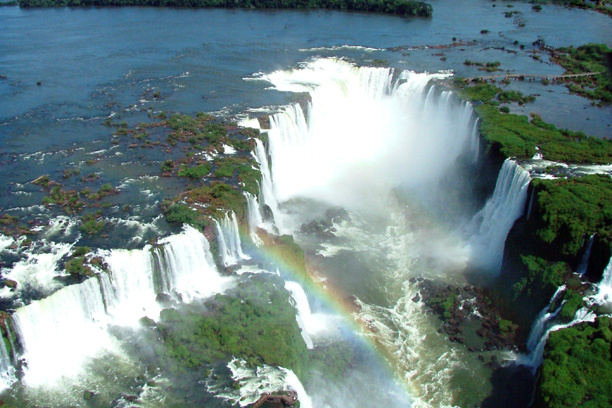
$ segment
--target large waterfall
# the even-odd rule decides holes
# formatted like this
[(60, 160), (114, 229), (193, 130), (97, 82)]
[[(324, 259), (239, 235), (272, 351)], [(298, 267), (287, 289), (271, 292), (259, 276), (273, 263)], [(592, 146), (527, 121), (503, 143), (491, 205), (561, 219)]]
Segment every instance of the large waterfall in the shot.
[(475, 215), (468, 227), (469, 243), (472, 254), (472, 263), (487, 270), (498, 272), (501, 266), (505, 241), (508, 234), (515, 220), (523, 214), (527, 196), (528, 186), (531, 180), (529, 173), (511, 159), (506, 159), (500, 171), (493, 195), (487, 202), (482, 210)]
[[(417, 289), (409, 282), (432, 268), (440, 275), (451, 269), (453, 273), (465, 267), (465, 247), (453, 226), (449, 228), (443, 219), (432, 217), (439, 207), (452, 206), (452, 199), (445, 189), (464, 176), (456, 171), (458, 163), (470, 165), (478, 159), (480, 149), (478, 127), (471, 104), (458, 102), (451, 93), (434, 82), (448, 74), (398, 72), (385, 68), (357, 67), (345, 61), (334, 59), (315, 59), (292, 71), (278, 71), (258, 78), (270, 82), (276, 90), (310, 95), (272, 115), (265, 145), (258, 141), (255, 154), (262, 171), (261, 202), (269, 207), (281, 233), (295, 233), (302, 222), (308, 224), (327, 208), (342, 207), (350, 213), (350, 219), (337, 223), (326, 233), (334, 236), (320, 244), (335, 250), (318, 251), (331, 269), (322, 273), (340, 285), (347, 285), (344, 296), (355, 294), (357, 309), (354, 318), (365, 323), (364, 333), (393, 356), (397, 378), (404, 378), (411, 389), (410, 406), (448, 406), (453, 402), (453, 372), (461, 369), (461, 360), (466, 356), (440, 338), (420, 302), (415, 302)], [(297, 318), (308, 346), (316, 345), (317, 330), (330, 326), (323, 315), (312, 312), (302, 288), (290, 282), (285, 287), (292, 293), (298, 312)], [(476, 382), (467, 377), (460, 387), (470, 388)], [(260, 126), (245, 120), (244, 125)], [(350, 398), (361, 398), (358, 392)]]
[(219, 276), (206, 237), (191, 227), (185, 226), (183, 232), (160, 240), (156, 247), (147, 246), (138, 250), (112, 250), (103, 256), (110, 270), (78, 284), (65, 287), (48, 297), (18, 309), (12, 317), (19, 341), (23, 348), (24, 371), (25, 375), (23, 381), (29, 385), (53, 384), (65, 377), (76, 377), (84, 368), (86, 359), (96, 356), (103, 352), (118, 352), (114, 337), (108, 331), (110, 325), (136, 325), (143, 316), (158, 320), (161, 307), (156, 300), (158, 294), (163, 293), (182, 301), (195, 297), (205, 297), (222, 291), (231, 285), (232, 278)]
[[(309, 92), (310, 98), (305, 111), (301, 104), (293, 104), (271, 117), (268, 152), (272, 158), (269, 176), (264, 172), (262, 190), (265, 202), (276, 214), (276, 204), (297, 197), (306, 197), (348, 209), (370, 211), (378, 209), (387, 198), (389, 190), (398, 187), (412, 190), (427, 191), (433, 189), (461, 154), (478, 155), (477, 135), (471, 105), (458, 103), (449, 92), (430, 85), (431, 81), (448, 75), (406, 72), (395, 76), (393, 70), (384, 68), (355, 67), (350, 63), (334, 59), (317, 59), (293, 71), (278, 71), (260, 78), (272, 83), (278, 91)], [(258, 144), (257, 155), (261, 166), (267, 164), (266, 155)]]

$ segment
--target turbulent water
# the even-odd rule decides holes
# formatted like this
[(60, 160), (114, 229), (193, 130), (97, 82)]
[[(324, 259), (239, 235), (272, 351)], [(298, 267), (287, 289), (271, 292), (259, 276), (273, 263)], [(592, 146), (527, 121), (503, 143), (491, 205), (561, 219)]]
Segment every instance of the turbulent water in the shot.
[[(535, 61), (513, 41), (528, 45), (540, 34), (555, 46), (589, 42), (608, 42), (612, 35), (608, 20), (597, 14), (553, 8), (581, 32), (558, 28), (552, 12), (533, 13), (529, 4), (517, 4), (518, 17), (507, 18), (488, 1), (437, 1), (432, 20), (408, 20), (386, 16), (333, 12), (263, 12), (219, 10), (97, 9), (22, 10), (14, 7), (0, 7), (0, 68), (0, 135), (1, 209), (38, 232), (34, 238), (0, 236), (1, 275), (7, 283), (0, 289), (1, 307), (12, 315), (1, 319), (0, 380), (6, 401), (21, 406), (134, 406), (153, 407), (180, 403), (173, 390), (181, 380), (153, 371), (132, 352), (147, 350), (139, 327), (158, 319), (167, 306), (190, 305), (252, 283), (257, 275), (278, 276), (286, 282), (276, 289), (287, 292), (308, 349), (349, 343), (361, 357), (342, 379), (330, 379), (325, 371), (307, 381), (285, 367), (252, 367), (237, 358), (194, 381), (185, 398), (198, 398), (209, 406), (249, 406), (264, 392), (295, 389), (304, 407), (387, 406), (440, 407), (479, 405), (492, 391), (491, 369), (477, 358), (516, 359), (490, 351), (482, 357), (438, 332), (440, 321), (425, 308), (412, 278), (426, 277), (445, 284), (464, 284), (468, 269), (493, 277), (499, 270), (505, 238), (515, 219), (523, 214), (530, 174), (511, 160), (504, 163), (489, 200), (473, 200), (471, 181), (482, 152), (473, 108), (451, 92), (442, 80), (454, 74), (473, 76), (479, 71), (462, 63), (466, 59), (499, 60), (505, 68), (536, 73), (558, 70), (554, 65)], [(262, 171), (259, 196), (246, 193), (248, 234), (240, 234), (236, 213), (229, 212), (214, 221), (216, 239), (212, 242), (194, 228), (173, 229), (160, 215), (159, 202), (184, 190), (188, 184), (160, 176), (161, 162), (179, 157), (162, 149), (137, 150), (121, 144), (104, 122), (134, 124), (148, 121), (160, 111), (207, 111), (265, 132), (268, 142), (256, 140), (253, 156)], [(79, 230), (84, 221), (53, 206), (40, 205), (46, 192), (30, 182), (45, 173), (68, 188), (96, 190), (107, 182), (119, 191), (104, 209), (105, 236), (92, 237)], [(271, 233), (292, 234), (305, 250), (316, 288), (301, 286), (289, 272), (260, 266), (258, 227)], [(74, 281), (64, 269), (69, 253), (87, 244), (109, 269), (83, 281)], [(571, 126), (587, 126), (604, 135), (610, 110), (591, 108)], [(538, 103), (559, 106), (576, 102), (561, 89), (550, 87)], [(546, 311), (535, 324), (540, 340), (556, 328), (553, 311)], [(593, 301), (610, 303), (610, 266)], [(541, 355), (534, 339), (528, 357), (535, 366)], [(470, 41), (485, 27), (496, 33)], [(463, 42), (460, 47), (449, 47), (453, 36)], [(235, 152), (226, 147), (220, 154), (230, 158)], [(271, 117), (263, 127), (256, 118)]]

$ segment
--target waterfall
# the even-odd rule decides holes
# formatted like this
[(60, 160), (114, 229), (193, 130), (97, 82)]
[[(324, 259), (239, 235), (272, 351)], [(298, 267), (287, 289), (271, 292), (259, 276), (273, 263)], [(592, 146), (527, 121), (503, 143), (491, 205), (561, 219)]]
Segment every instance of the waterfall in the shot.
[(550, 310), (563, 294), (565, 292), (566, 286), (562, 284), (557, 290), (551, 299), (549, 305), (544, 308), (533, 323), (527, 343), (527, 347), (528, 351), (533, 352), (542, 336), (545, 330), (546, 325), (554, 319), (562, 309), (563, 303), (560, 304), (556, 310), (552, 311)]
[[(232, 278), (221, 276), (216, 267), (210, 249), (208, 241), (200, 232), (191, 227), (185, 227), (183, 233), (170, 236), (160, 241), (161, 246), (153, 254), (160, 271), (160, 277), (163, 284), (161, 292), (166, 293), (174, 292), (180, 294), (179, 298), (184, 301), (189, 301), (194, 298), (204, 298), (223, 291), (231, 283)], [(233, 223), (236, 228), (236, 220), (234, 215)], [(245, 257), (240, 248), (239, 254)]]
[(266, 365), (255, 368), (249, 368), (245, 360), (233, 359), (227, 366), (232, 374), (232, 380), (239, 385), (239, 389), (223, 390), (219, 391), (213, 386), (208, 385), (208, 390), (216, 394), (216, 396), (228, 401), (233, 405), (238, 405), (241, 407), (246, 407), (251, 406), (265, 393), (275, 394), (280, 391), (285, 390), (292, 390), (297, 392), (299, 402), (301, 407), (308, 408), (312, 408), (313, 406), (311, 399), (298, 378), (291, 370), (280, 367), (275, 367)]
[(300, 104), (291, 105), (271, 117), (268, 135), (268, 153), (271, 158), (270, 175), (266, 174), (266, 154), (260, 150), (263, 145), (256, 145), (256, 155), (262, 169), (262, 190), (264, 201), (273, 212), (278, 225), (278, 204), (294, 198), (302, 197), (353, 210), (377, 211), (387, 198), (390, 191), (398, 186), (410, 191), (417, 189), (424, 194), (443, 177), (448, 175), (448, 171), (461, 154), (476, 154), (473, 111), (471, 105), (456, 102), (449, 91), (440, 92), (430, 82), (449, 75), (402, 71), (394, 82), (392, 69), (357, 67), (345, 61), (334, 59), (316, 59), (299, 69), (291, 71), (279, 71), (260, 77), (281, 91), (309, 93), (311, 99), (305, 112)]
[(23, 382), (30, 386), (53, 384), (62, 377), (80, 373), (86, 359), (93, 357), (101, 350), (112, 349), (112, 340), (106, 329), (108, 320), (98, 280), (93, 277), (80, 284), (65, 287), (48, 297), (18, 309), (12, 316), (17, 335), (23, 347), (22, 359), (25, 360)]
[(101, 286), (108, 312), (120, 325), (135, 325), (141, 317), (146, 316), (157, 320), (161, 307), (157, 304), (154, 277), (154, 266), (149, 245), (141, 250), (129, 250), (119, 249), (113, 250), (104, 258), (110, 270), (108, 275), (100, 274)]
[(532, 191), (532, 193), (529, 198), (529, 202), (527, 210), (526, 218), (529, 220), (532, 212), (533, 206), (535, 199), (535, 191)]
[(231, 284), (232, 278), (219, 276), (207, 240), (200, 232), (189, 226), (184, 226), (183, 232), (160, 240), (156, 249), (149, 246), (136, 250), (117, 249), (104, 253), (104, 258), (109, 267), (108, 273), (102, 273), (79, 284), (64, 287), (50, 296), (18, 309), (12, 316), (16, 333), (23, 350), (21, 358), (25, 361), (23, 381), (29, 385), (53, 384), (62, 378), (75, 376), (82, 372), (88, 359), (98, 356), (105, 352), (121, 353), (108, 329), (110, 325), (136, 325), (142, 316), (158, 319), (161, 307), (156, 300), (158, 294), (165, 293), (172, 296), (178, 301), (187, 301), (195, 297), (205, 297), (222, 291)]
[(597, 234), (592, 234), (589, 239), (584, 253), (582, 257), (579, 265), (577, 271), (577, 273), (581, 275), (582, 276), (587, 272), (590, 255), (595, 236)]
[(330, 334), (332, 328), (336, 326), (338, 322), (334, 322), (337, 318), (336, 316), (323, 313), (313, 313), (311, 309), (307, 296), (303, 288), (299, 283), (292, 281), (285, 281), (285, 288), (289, 291), (294, 302), (297, 311), (296, 318), (299, 327), (300, 327), (302, 336), (308, 348), (312, 349), (314, 346), (313, 338), (322, 335), (323, 333)]
[(501, 266), (505, 241), (508, 234), (513, 225), (515, 220), (523, 214), (529, 184), (531, 180), (529, 173), (511, 159), (506, 159), (500, 171), (494, 192), (483, 208), (473, 218), (468, 227), (469, 243), (472, 254), (472, 262), (482, 268), (498, 272)]
[(257, 228), (263, 227), (264, 223), (260, 205), (258, 201), (257, 197), (247, 192), (245, 192), (246, 199), (247, 203), (248, 223), (249, 232), (252, 242), (259, 246), (263, 243), (257, 234)]
[(1, 391), (9, 387), (15, 380), (15, 370), (12, 364), (11, 356), (10, 356), (5, 343), (5, 339), (0, 337), (0, 391)]
[(219, 248), (219, 253), (225, 266), (236, 265), (242, 260), (250, 258), (243, 253), (241, 245), (237, 220), (234, 212), (232, 210), (229, 217), (227, 213), (221, 222), (214, 220), (217, 228), (217, 241)]
[(538, 367), (542, 364), (545, 346), (548, 339), (551, 333), (558, 330), (564, 329), (583, 322), (589, 322), (594, 321), (596, 315), (588, 310), (587, 308), (582, 308), (576, 312), (574, 319), (568, 323), (554, 325), (548, 328), (540, 338), (534, 349), (526, 356), (521, 356), (517, 361), (518, 363), (532, 368), (532, 373), (536, 371)]
[(612, 256), (603, 273), (602, 279), (598, 285), (598, 291), (594, 298), (595, 302), (607, 305), (612, 307)]
[[(480, 139), (479, 124), (480, 118), (476, 118), (473, 122), (472, 128), (469, 139), (468, 144), (468, 151), (471, 152), (472, 157), (472, 161), (474, 164), (477, 163), (480, 155)], [(470, 110), (474, 110), (468, 102), (465, 102), (466, 106), (469, 106)]]
[(267, 205), (271, 212), (274, 219), (273, 221), (277, 228), (282, 234), (283, 228), (282, 218), (279, 207), (279, 204), (274, 191), (271, 172), (265, 147), (264, 146), (260, 139), (255, 139), (255, 149), (253, 153), (255, 159), (259, 165), (262, 177), (260, 188), (262, 199), (262, 204)]

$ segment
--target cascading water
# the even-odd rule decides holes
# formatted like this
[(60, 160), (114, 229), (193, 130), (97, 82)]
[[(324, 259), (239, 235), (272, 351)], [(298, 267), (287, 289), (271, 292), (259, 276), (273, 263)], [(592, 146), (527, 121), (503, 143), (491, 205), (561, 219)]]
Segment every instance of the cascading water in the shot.
[(15, 371), (14, 366), (13, 368), (11, 357), (7, 349), (5, 344), (4, 339), (0, 338), (0, 391), (6, 389), (15, 379), (14, 375)]
[(78, 284), (65, 287), (46, 298), (17, 309), (13, 317), (18, 340), (23, 347), (24, 373), (23, 381), (29, 385), (53, 385), (65, 377), (76, 377), (83, 371), (87, 360), (104, 352), (120, 353), (114, 338), (108, 331), (110, 325), (135, 325), (141, 317), (158, 318), (161, 307), (156, 300), (158, 294), (164, 292), (170, 295), (176, 295), (176, 300), (188, 300), (194, 297), (205, 297), (222, 291), (231, 285), (232, 278), (220, 276), (214, 263), (206, 237), (191, 227), (185, 226), (182, 233), (160, 240), (155, 250), (149, 246), (139, 250), (112, 250), (103, 257), (110, 270)]
[(506, 238), (515, 220), (523, 214), (527, 196), (528, 186), (531, 180), (530, 174), (511, 159), (506, 159), (500, 171), (494, 192), (483, 208), (472, 219), (467, 229), (473, 264), (484, 269), (496, 272), (500, 270)]
[[(334, 59), (317, 59), (293, 71), (279, 71), (259, 77), (271, 82), (277, 90), (310, 94), (308, 104), (294, 104), (271, 116), (267, 154), (258, 142), (256, 156), (262, 168), (262, 200), (282, 223), (281, 232), (296, 232), (289, 227), (311, 222), (315, 203), (347, 209), (352, 220), (341, 225), (334, 223), (330, 242), (323, 242), (317, 250), (334, 269), (325, 279), (339, 279), (340, 285), (348, 286), (356, 279), (361, 283), (345, 290), (366, 291), (357, 301), (357, 318), (372, 330), (365, 332), (393, 356), (398, 378), (403, 378), (414, 391), (414, 406), (446, 406), (452, 403), (456, 386), (451, 384), (455, 371), (466, 378), (478, 378), (479, 372), (463, 373), (460, 361), (468, 356), (451, 346), (438, 334), (421, 304), (413, 301), (417, 289), (407, 280), (424, 272), (417, 268), (436, 264), (426, 261), (436, 258), (444, 268), (436, 268), (438, 274), (465, 268), (464, 248), (449, 228), (429, 220), (431, 209), (421, 203), (436, 201), (447, 203), (442, 184), (461, 176), (452, 170), (459, 159), (476, 162), (479, 152), (477, 124), (470, 104), (456, 102), (451, 92), (439, 90), (431, 81), (448, 75), (401, 72), (394, 78), (394, 71), (382, 68), (358, 68), (347, 62)], [(302, 323), (309, 314), (305, 301), (298, 301), (297, 292), (294, 296)], [(466, 380), (464, 388), (470, 388), (476, 381)], [(321, 247), (339, 249), (332, 251), (320, 251)], [(377, 294), (375, 287), (380, 287), (384, 294)], [(343, 274), (345, 282), (333, 274)], [(376, 277), (367, 274), (374, 269)]]
[(587, 308), (582, 308), (576, 312), (574, 319), (570, 323), (557, 324), (548, 328), (540, 338), (535, 347), (527, 356), (520, 357), (517, 361), (520, 364), (530, 367), (534, 373), (541, 364), (542, 364), (545, 346), (551, 332), (567, 328), (580, 323), (594, 321), (596, 315), (588, 310)]
[(598, 290), (596, 295), (594, 298), (595, 302), (609, 306), (612, 306), (612, 257), (604, 270), (601, 281), (598, 285)]
[(16, 332), (24, 350), (21, 358), (25, 360), (24, 377), (22, 381), (31, 386), (52, 385), (56, 383), (63, 377), (70, 377), (81, 372), (87, 358), (93, 357), (102, 350), (113, 349), (111, 338), (106, 330), (109, 320), (104, 306), (104, 302), (97, 279), (89, 279), (82, 283), (66, 287), (46, 298), (18, 309), (13, 316)]
[(297, 392), (300, 406), (307, 408), (314, 408), (311, 399), (298, 378), (293, 371), (280, 367), (262, 366), (255, 369), (251, 368), (242, 360), (234, 359), (227, 365), (232, 373), (233, 380), (240, 385), (239, 390), (231, 393), (223, 392), (216, 392), (214, 386), (208, 388), (220, 398), (227, 400), (234, 404), (239, 404), (240, 407), (245, 407), (253, 405), (260, 397), (263, 393), (269, 393), (274, 394), (284, 390), (292, 390)]
[(551, 322), (557, 315), (560, 311), (564, 303), (561, 303), (556, 310), (551, 311), (551, 307), (557, 302), (560, 296), (562, 296), (566, 288), (564, 284), (557, 289), (550, 302), (540, 313), (533, 324), (531, 330), (527, 343), (527, 349), (530, 353), (534, 351), (544, 332), (547, 324)]
[(255, 245), (261, 246), (262, 242), (257, 233), (257, 228), (263, 227), (264, 223), (260, 205), (257, 197), (247, 192), (245, 195), (247, 202), (248, 223), (249, 233), (251, 239)]
[[(438, 93), (435, 88), (429, 86), (431, 80), (447, 76), (447, 74), (421, 74), (403, 71), (393, 86), (393, 70), (380, 68), (358, 68), (349, 63), (333, 59), (318, 59), (292, 72), (279, 71), (262, 77), (281, 91), (308, 92), (311, 98), (306, 115), (299, 104), (295, 104), (272, 116), (269, 137), (269, 153), (272, 158), (270, 178), (273, 184), (272, 189), (266, 186), (265, 174), (262, 188), (267, 205), (270, 201), (283, 202), (296, 197), (306, 197), (350, 209), (373, 211), (386, 201), (389, 190), (396, 187), (427, 190), (434, 186), (461, 154), (471, 147), (470, 140), (474, 133), (472, 105), (455, 103), (449, 92)], [(259, 152), (260, 165), (264, 164), (264, 154)]]
[[(597, 315), (590, 310), (590, 307), (585, 307), (577, 311), (572, 321), (568, 323), (554, 324), (554, 319), (562, 309), (563, 303), (558, 306), (557, 309), (551, 312), (550, 309), (559, 299), (565, 291), (565, 285), (559, 287), (551, 300), (550, 305), (543, 309), (534, 323), (527, 343), (528, 355), (518, 357), (517, 363), (531, 367), (534, 372), (542, 364), (544, 351), (546, 343), (551, 332), (567, 328), (580, 323), (594, 321)], [(597, 293), (586, 300), (588, 304), (608, 305), (612, 303), (612, 258), (604, 271), (602, 279), (597, 286)]]
[(284, 233), (283, 222), (283, 218), (279, 209), (279, 205), (274, 191), (271, 172), (266, 150), (261, 140), (255, 138), (255, 148), (253, 154), (255, 159), (258, 163), (262, 176), (260, 187), (262, 200), (262, 204), (267, 205), (271, 212), (273, 217), (272, 223), (268, 225), (268, 229), (272, 229), (270, 225), (274, 224), (280, 233)]
[(215, 219), (215, 223), (217, 228), (217, 243), (219, 247), (219, 253), (225, 266), (236, 265), (242, 260), (250, 258), (243, 253), (240, 239), (238, 225), (235, 213), (232, 211), (229, 217), (227, 213), (220, 222)]
[(592, 234), (589, 239), (584, 253), (582, 257), (579, 265), (577, 271), (577, 273), (581, 275), (582, 276), (587, 272), (591, 251), (595, 236), (595, 234)]
[(302, 336), (308, 348), (311, 349), (314, 347), (316, 337), (324, 333), (329, 333), (338, 322), (334, 322), (338, 317), (321, 313), (313, 313), (310, 306), (306, 293), (299, 283), (291, 281), (285, 281), (285, 287), (290, 293), (295, 303), (295, 307), (297, 311), (296, 319), (301, 330)]

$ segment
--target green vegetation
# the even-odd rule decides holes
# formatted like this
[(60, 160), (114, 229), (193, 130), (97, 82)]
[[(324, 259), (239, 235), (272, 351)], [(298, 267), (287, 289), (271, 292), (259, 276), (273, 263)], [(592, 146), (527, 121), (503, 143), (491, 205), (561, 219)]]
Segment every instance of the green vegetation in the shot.
[(271, 0), (267, 1), (261, 0), (19, 0), (19, 6), (24, 7), (95, 6), (142, 6), (165, 7), (213, 8), (252, 8), (275, 9), (324, 9), (345, 10), (380, 13), (408, 16), (431, 17), (433, 10), (431, 5), (420, 1), (400, 0), (385, 1), (381, 0)]
[(547, 343), (541, 373), (541, 379), (537, 388), (534, 406), (551, 408), (574, 407), (606, 407), (612, 405), (612, 354), (612, 320), (608, 317), (600, 317), (593, 323), (585, 323), (551, 333)]
[(79, 256), (66, 261), (65, 268), (66, 272), (72, 275), (85, 276), (93, 276), (95, 275), (89, 267), (85, 265), (85, 261), (86, 261), (84, 256)]
[(250, 192), (252, 194), (257, 194), (259, 189), (258, 183), (261, 178), (261, 172), (256, 168), (257, 164), (253, 161), (251, 157), (230, 157), (215, 161), (216, 169), (214, 172), (214, 177), (225, 178), (233, 178), (235, 173), (244, 191)]
[(180, 177), (186, 177), (196, 179), (200, 179), (206, 176), (210, 173), (211, 169), (211, 165), (208, 163), (204, 163), (198, 165), (194, 167), (188, 167), (185, 165), (181, 166), (177, 174)]
[(314, 349), (309, 351), (309, 358), (308, 375), (319, 375), (324, 372), (327, 379), (334, 380), (342, 380), (346, 374), (347, 369), (350, 368), (356, 357), (356, 351), (350, 344), (334, 342), (327, 345), (319, 346)]
[(261, 276), (240, 285), (226, 295), (218, 295), (201, 306), (195, 305), (187, 305), (181, 309), (163, 309), (158, 325), (151, 321), (144, 321), (150, 338), (154, 343), (154, 347), (159, 366), (179, 374), (187, 370), (205, 370), (214, 362), (220, 360), (229, 361), (233, 358), (243, 358), (251, 368), (265, 364), (285, 367), (293, 370), (297, 375), (301, 374), (308, 360), (307, 350), (295, 318), (295, 312), (289, 301), (290, 297), (277, 277)]
[(512, 90), (508, 91), (500, 91), (497, 97), (500, 102), (505, 103), (515, 102), (521, 105), (531, 102), (535, 101), (535, 96), (533, 95), (524, 96), (520, 91), (515, 91)]
[[(489, 146), (498, 149), (505, 157), (530, 158), (535, 154), (537, 145), (546, 159), (565, 162), (605, 164), (612, 163), (612, 141), (588, 137), (584, 133), (558, 129), (554, 126), (543, 121), (539, 116), (533, 114), (530, 122), (526, 116), (501, 113), (497, 105), (498, 101), (508, 102), (509, 101), (528, 102), (532, 100), (531, 96), (524, 97), (520, 92), (504, 91), (488, 83), (480, 83), (473, 86), (464, 87), (460, 92), (463, 97), (469, 100), (482, 103), (475, 108), (481, 120), (480, 133), (489, 142)], [(459, 84), (461, 80), (457, 79), (454, 83)]]
[(574, 291), (570, 289), (565, 293), (564, 297), (565, 303), (564, 303), (558, 316), (564, 321), (569, 322), (573, 320), (576, 313), (580, 308), (584, 306), (584, 298), (583, 294)]
[(594, 10), (601, 13), (612, 17), (612, 0), (550, 0), (550, 2), (560, 4), (566, 5), (570, 7)]
[(428, 304), (437, 314), (441, 315), (443, 319), (447, 320), (451, 318), (452, 314), (452, 309), (455, 305), (458, 300), (455, 293), (450, 293), (448, 296), (435, 298), (435, 297), (430, 299)]
[(161, 170), (163, 173), (172, 172), (174, 169), (174, 162), (171, 160), (166, 160), (162, 163)]
[[(520, 242), (513, 243), (512, 252), (516, 253), (521, 261), (513, 267), (514, 278), (508, 276), (505, 281), (512, 286), (512, 298), (516, 301), (530, 301), (540, 308), (549, 300), (555, 290), (571, 276), (571, 265), (575, 264), (588, 237), (596, 233), (598, 242), (603, 246), (612, 247), (612, 179), (604, 175), (589, 175), (589, 176), (552, 180), (536, 179), (532, 181), (534, 200), (530, 220), (521, 234)], [(568, 291), (562, 314), (565, 320), (572, 319), (574, 312), (582, 305), (582, 295)]]
[(547, 250), (551, 253), (556, 253), (567, 259), (577, 257), (583, 245), (585, 237), (597, 233), (599, 239), (612, 246), (612, 191), (612, 179), (605, 175), (590, 175), (585, 177), (557, 180), (533, 180), (533, 186), (537, 193), (536, 200), (538, 209), (535, 213), (535, 218), (532, 222), (535, 229), (534, 235), (539, 241), (549, 245)]
[(552, 262), (540, 257), (532, 255), (521, 255), (521, 259), (524, 270), (522, 273), (522, 278), (512, 286), (513, 298), (516, 300), (522, 297), (533, 297), (537, 298), (542, 297), (545, 303), (552, 295), (557, 288), (571, 272), (569, 266), (564, 262)]
[[(469, 66), (479, 66), (478, 70), (489, 72), (502, 71), (498, 68), (501, 64), (499, 61), (483, 63), (469, 60), (465, 60), (463, 64)], [(482, 30), (485, 31), (487, 30)]]
[[(186, 223), (201, 229), (208, 224), (207, 217), (211, 217), (219, 219), (229, 210), (233, 210), (240, 221), (245, 219), (246, 204), (244, 196), (238, 188), (219, 182), (213, 182), (208, 186), (204, 185), (190, 190), (178, 196), (171, 200), (165, 200), (162, 204), (162, 209), (166, 217), (169, 222)], [(205, 206), (197, 205), (199, 204), (205, 204)]]
[(600, 73), (594, 76), (570, 78), (566, 79), (570, 91), (593, 100), (599, 105), (603, 105), (612, 103), (612, 80), (610, 76), (607, 64), (607, 57), (612, 51), (605, 44), (588, 44), (575, 48), (571, 47), (558, 49), (552, 60), (566, 69), (566, 74)]
[(96, 214), (88, 214), (81, 217), (82, 225), (81, 223), (80, 230), (89, 235), (96, 235), (100, 233), (104, 228), (106, 226), (106, 222), (102, 219), (100, 213)]

